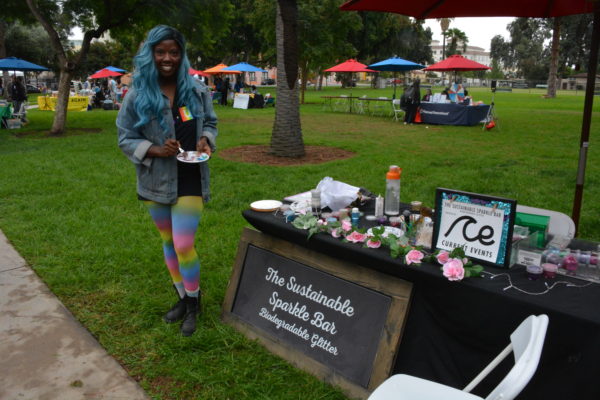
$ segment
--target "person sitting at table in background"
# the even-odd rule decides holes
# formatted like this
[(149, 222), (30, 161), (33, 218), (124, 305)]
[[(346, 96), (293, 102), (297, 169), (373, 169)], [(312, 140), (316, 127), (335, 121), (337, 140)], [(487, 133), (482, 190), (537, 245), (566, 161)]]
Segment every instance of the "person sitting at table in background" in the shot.
[(428, 89), (427, 88), (426, 93), (423, 97), (421, 101), (428, 102), (432, 101), (432, 97), (433, 97), (431, 89)]
[(441, 92), (441, 96), (442, 95), (446, 96), (446, 100), (448, 97), (450, 88), (448, 87), (447, 87)]
[(416, 78), (413, 82), (411, 86), (407, 88), (404, 95), (402, 95), (406, 97), (406, 109), (404, 121), (405, 124), (413, 124), (420, 102), (421, 97), (420, 94), (420, 79)]
[(191, 150), (211, 155), (215, 148), (215, 141), (217, 134), (217, 122), (208, 88), (202, 83), (193, 79), (188, 73), (190, 66), (186, 53), (185, 39), (180, 32), (169, 26), (159, 25), (151, 29), (134, 59), (135, 69), (132, 86), (117, 117), (118, 143), (122, 151), (135, 166), (137, 174), (137, 197), (147, 208), (161, 237), (164, 259), (177, 295), (178, 302), (164, 315), (163, 320), (168, 323), (182, 321), (180, 331), (183, 336), (191, 336), (196, 330), (196, 320), (201, 311), (200, 302), (200, 261), (195, 248), (195, 237), (204, 203), (210, 199), (208, 162), (197, 163), (181, 163), (176, 158), (180, 148), (186, 152)]
[(251, 92), (249, 93), (254, 94), (258, 94), (258, 93), (257, 89), (255, 85), (252, 85), (251, 88)]

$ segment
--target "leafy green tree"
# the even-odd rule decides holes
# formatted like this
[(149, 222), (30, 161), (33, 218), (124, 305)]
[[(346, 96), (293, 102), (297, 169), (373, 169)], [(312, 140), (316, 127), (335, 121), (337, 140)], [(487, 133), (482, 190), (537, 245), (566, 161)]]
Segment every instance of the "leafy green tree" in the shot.
[[(171, 23), (177, 7), (181, 7), (192, 0), (105, 0), (101, 2), (92, 0), (66, 0), (59, 2), (48, 0), (25, 0), (31, 13), (45, 29), (49, 38), (49, 44), (55, 53), (60, 73), (58, 88), (58, 97), (54, 119), (50, 132), (53, 136), (63, 134), (65, 128), (71, 76), (85, 60), (89, 52), (91, 41), (100, 37), (107, 31), (115, 31), (145, 27), (158, 23)], [(74, 26), (80, 27), (84, 33), (81, 49), (76, 53), (71, 50), (66, 41), (66, 37)]]
[(513, 52), (514, 62), (513, 66), (516, 68), (518, 76), (523, 77), (528, 80), (546, 80), (548, 75), (549, 61), (549, 51), (546, 50), (544, 43), (550, 36), (550, 32), (544, 19), (538, 18), (517, 18), (507, 26), (511, 36), (510, 46)]
[(588, 62), (591, 43), (593, 14), (581, 14), (571, 16), (561, 17), (560, 46), (559, 74), (566, 74), (571, 67), (576, 71), (580, 71), (586, 68)]
[[(22, 0), (3, 0), (0, 16), (0, 59), (9, 56), (17, 56), (16, 53), (12, 53), (12, 50), (7, 49), (6, 44), (6, 37), (7, 33), (11, 27), (18, 23), (30, 25), (36, 22), (35, 20), (28, 11), (27, 6)], [(8, 71), (2, 71), (3, 87), (6, 88), (10, 80)], [(4, 89), (3, 97), (8, 97), (8, 91)]]
[(492, 60), (492, 63), (496, 62), (496, 65), (500, 68), (507, 70), (513, 68), (515, 64), (514, 53), (510, 42), (505, 41), (501, 35), (496, 35), (491, 39), (490, 52), (490, 56)]
[(51, 67), (54, 60), (54, 54), (47, 44), (47, 38), (44, 29), (38, 24), (34, 24), (24, 25), (17, 21), (9, 26), (6, 33), (6, 46), (7, 54), (44, 66)]
[[(362, 22), (355, 13), (340, 12), (338, 0), (306, 0), (298, 4), (298, 20), (299, 62), (301, 85), (301, 101), (303, 102), (304, 94), (308, 79), (321, 74), (322, 70), (327, 68), (338, 60), (344, 60), (356, 54), (356, 49), (347, 39), (348, 35)], [(261, 55), (264, 65), (273, 65), (276, 58), (275, 27), (271, 22), (275, 17), (275, 3), (271, 0), (256, 0), (254, 4), (255, 12), (250, 16), (254, 29), (260, 33), (261, 49)]]

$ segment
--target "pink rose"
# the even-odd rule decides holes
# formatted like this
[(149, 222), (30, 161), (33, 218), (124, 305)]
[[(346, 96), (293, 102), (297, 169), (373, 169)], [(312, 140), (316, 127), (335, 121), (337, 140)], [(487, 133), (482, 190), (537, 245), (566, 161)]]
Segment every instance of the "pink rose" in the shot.
[(413, 264), (420, 264), (424, 256), (424, 255), (421, 251), (415, 250), (411, 250), (406, 254), (405, 259), (407, 265)]
[(331, 236), (335, 238), (339, 238), (341, 235), (340, 228), (336, 228), (331, 230)]
[(448, 260), (443, 266), (443, 275), (449, 279), (447, 280), (454, 281), (461, 281), (464, 277), (464, 269), (462, 260), (453, 258)]
[(321, 219), (320, 218), (317, 222), (317, 224), (318, 226), (327, 225), (326, 221), (325, 221)]
[(341, 227), (343, 231), (348, 232), (351, 230), (352, 230), (352, 225), (349, 219), (344, 219), (341, 224)]
[(381, 245), (381, 241), (374, 241), (371, 239), (370, 238), (367, 242), (367, 246), (371, 248), (379, 248)]
[(356, 243), (360, 243), (364, 242), (367, 238), (367, 234), (363, 234), (357, 231), (353, 231), (350, 235), (346, 236), (346, 239), (351, 242)]
[(442, 250), (436, 257), (437, 261), (442, 265), (443, 265), (448, 261), (449, 257), (449, 252)]

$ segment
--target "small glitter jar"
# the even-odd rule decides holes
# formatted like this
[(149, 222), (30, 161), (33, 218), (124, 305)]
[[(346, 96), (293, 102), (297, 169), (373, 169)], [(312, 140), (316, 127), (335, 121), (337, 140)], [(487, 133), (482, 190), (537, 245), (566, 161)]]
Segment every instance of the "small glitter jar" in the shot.
[(536, 280), (540, 277), (542, 276), (543, 270), (541, 266), (537, 265), (527, 265), (526, 269), (527, 273), (527, 276), (529, 280)]
[(566, 269), (568, 274), (573, 275), (575, 275), (578, 267), (578, 261), (574, 255), (570, 254), (569, 253), (563, 260), (562, 266)]
[(543, 265), (542, 263), (543, 274), (545, 278), (553, 279), (556, 275), (558, 269), (558, 265), (551, 263), (544, 263)]

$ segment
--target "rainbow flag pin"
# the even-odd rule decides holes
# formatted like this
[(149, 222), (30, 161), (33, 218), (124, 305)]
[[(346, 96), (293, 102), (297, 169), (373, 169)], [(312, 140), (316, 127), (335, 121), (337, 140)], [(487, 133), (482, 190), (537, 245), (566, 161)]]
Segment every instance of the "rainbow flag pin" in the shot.
[(188, 110), (187, 106), (182, 106), (184, 107), (180, 107), (179, 110), (180, 116), (183, 122), (186, 122), (193, 119), (194, 118), (190, 111)]

